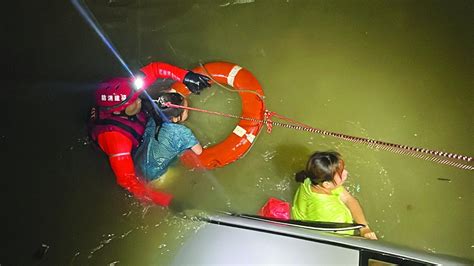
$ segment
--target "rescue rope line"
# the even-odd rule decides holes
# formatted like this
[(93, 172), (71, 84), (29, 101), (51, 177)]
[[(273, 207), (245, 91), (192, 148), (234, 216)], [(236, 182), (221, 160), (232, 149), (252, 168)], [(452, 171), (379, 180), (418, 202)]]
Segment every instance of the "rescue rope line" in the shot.
[[(264, 123), (267, 127), (267, 132), (271, 133), (273, 126), (278, 126), (291, 129), (309, 132), (333, 137), (356, 143), (365, 144), (371, 148), (375, 149), (384, 150), (404, 155), (409, 155), (418, 158), (467, 170), (473, 170), (474, 166), (470, 165), (472, 161), (472, 157), (462, 155), (458, 154), (415, 147), (366, 138), (353, 136), (321, 129), (315, 128), (278, 114), (277, 113), (266, 110), (264, 120), (255, 119), (236, 115), (202, 109), (186, 106), (177, 105), (169, 103), (163, 104), (168, 107), (186, 109), (230, 118), (234, 118), (259, 123)], [(289, 122), (289, 123), (276, 122), (272, 120), (273, 116)]]

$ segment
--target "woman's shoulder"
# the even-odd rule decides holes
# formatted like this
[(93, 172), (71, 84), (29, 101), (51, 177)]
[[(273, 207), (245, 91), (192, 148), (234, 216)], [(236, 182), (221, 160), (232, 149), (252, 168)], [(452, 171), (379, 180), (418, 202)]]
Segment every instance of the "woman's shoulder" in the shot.
[(182, 124), (174, 123), (167, 123), (169, 124), (166, 129), (166, 130), (168, 133), (166, 134), (171, 134), (177, 136), (179, 136), (179, 138), (190, 138), (194, 136), (194, 135), (191, 129), (186, 126)]
[(331, 194), (333, 195), (340, 196), (344, 191), (344, 187), (342, 186), (340, 186), (331, 191)]
[(303, 182), (302, 184), (301, 182), (300, 189), (305, 192), (304, 193), (306, 196), (311, 197), (318, 196), (314, 194), (319, 194), (315, 192), (314, 192), (312, 188), (312, 184), (310, 179), (308, 178), (306, 178)]
[(175, 130), (184, 131), (191, 130), (188, 127), (182, 124), (177, 123), (173, 123), (169, 122), (171, 123), (165, 123), (161, 126), (166, 128), (168, 129)]

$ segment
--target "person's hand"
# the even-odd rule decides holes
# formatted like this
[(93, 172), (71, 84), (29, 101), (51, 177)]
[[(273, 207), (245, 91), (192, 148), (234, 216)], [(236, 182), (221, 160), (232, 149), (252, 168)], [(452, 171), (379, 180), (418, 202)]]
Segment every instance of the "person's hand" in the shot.
[(166, 207), (170, 205), (170, 202), (172, 202), (173, 196), (173, 195), (160, 191), (155, 190), (150, 188), (148, 188), (147, 194), (147, 198), (149, 198), (149, 200), (155, 204)]
[(363, 237), (368, 239), (377, 240), (377, 237), (375, 233), (367, 226), (366, 226), (360, 229), (360, 231), (361, 236), (363, 236)]
[(199, 94), (201, 90), (205, 88), (210, 87), (210, 78), (204, 75), (203, 75), (189, 71), (185, 76), (183, 82), (188, 88), (192, 93)]

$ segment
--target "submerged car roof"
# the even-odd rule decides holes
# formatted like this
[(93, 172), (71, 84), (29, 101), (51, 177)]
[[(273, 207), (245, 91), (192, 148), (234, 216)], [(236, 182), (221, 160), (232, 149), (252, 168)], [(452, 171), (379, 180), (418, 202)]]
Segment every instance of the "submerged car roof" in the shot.
[(241, 265), (258, 264), (288, 264), (295, 265), (300, 264), (323, 265), (333, 264), (346, 265), (371, 265), (376, 262), (380, 265), (397, 265), (401, 264), (416, 265), (472, 265), (471, 261), (460, 258), (444, 255), (435, 254), (391, 244), (380, 240), (376, 241), (352, 236), (323, 232), (283, 222), (268, 220), (262, 217), (221, 213), (205, 214), (201, 213), (198, 218), (206, 224), (185, 242), (175, 258), (174, 265), (192, 264), (197, 265), (220, 265), (237, 264)]

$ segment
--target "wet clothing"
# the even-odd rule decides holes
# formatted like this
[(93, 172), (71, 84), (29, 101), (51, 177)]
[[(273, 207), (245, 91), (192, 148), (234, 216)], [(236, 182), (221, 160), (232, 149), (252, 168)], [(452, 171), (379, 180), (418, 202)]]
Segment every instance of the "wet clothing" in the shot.
[[(311, 189), (312, 184), (309, 178), (306, 178), (297, 190), (293, 200), (292, 215), (292, 219), (300, 220), (334, 222), (347, 223), (352, 223), (353, 219), (350, 211), (341, 199), (341, 195), (344, 191), (342, 186), (332, 190), (330, 195), (326, 194), (321, 194), (313, 192)], [(340, 231), (345, 234), (353, 233), (352, 229), (351, 231)]]
[(160, 128), (157, 136), (155, 139), (155, 133), (157, 127), (154, 120), (150, 119), (147, 124), (143, 138), (143, 144), (141, 144), (134, 156), (135, 166), (139, 175), (149, 181), (155, 180), (165, 173), (170, 164), (184, 151), (198, 144), (198, 141), (190, 129), (183, 125), (174, 123), (163, 123)]
[(133, 148), (137, 148), (141, 141), (142, 136), (144, 132), (147, 118), (144, 112), (140, 112), (133, 116), (124, 116), (114, 115), (110, 113), (98, 110), (94, 107), (91, 113), (91, 122), (94, 128), (90, 131), (91, 138), (95, 141), (97, 141), (99, 135), (105, 132), (116, 131), (121, 133), (131, 140)]
[[(150, 201), (163, 206), (168, 206), (172, 198), (172, 195), (154, 190), (148, 187), (145, 182), (140, 179), (136, 175), (131, 153), (133, 149), (139, 147), (139, 140), (143, 134), (144, 125), (148, 119), (142, 111), (136, 115), (137, 120), (132, 117), (124, 117), (118, 118), (105, 111), (99, 111), (99, 118), (112, 118), (115, 122), (100, 120), (95, 120), (91, 122), (90, 133), (92, 138), (96, 140), (103, 151), (109, 156), (109, 160), (117, 180), (118, 184), (129, 191), (137, 198), (144, 201)], [(145, 87), (150, 87), (158, 78), (170, 78), (182, 82), (185, 76), (188, 71), (165, 63), (158, 62), (154, 62), (142, 68), (141, 70), (145, 76), (143, 78)], [(136, 131), (136, 135), (122, 126), (125, 124)], [(121, 125), (115, 123), (117, 122), (121, 123)]]
[(143, 78), (144, 83), (143, 87), (147, 88), (153, 84), (157, 79), (164, 79), (168, 78), (172, 79), (176, 81), (183, 82), (186, 75), (189, 71), (172, 65), (160, 62), (154, 62), (147, 65), (139, 70), (145, 75)]

